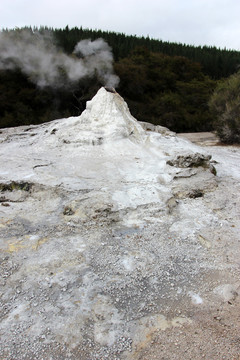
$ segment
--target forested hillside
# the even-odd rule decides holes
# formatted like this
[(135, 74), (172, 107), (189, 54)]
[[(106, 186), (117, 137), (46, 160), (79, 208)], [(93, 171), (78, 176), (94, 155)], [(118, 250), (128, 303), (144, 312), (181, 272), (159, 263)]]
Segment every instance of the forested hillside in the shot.
[[(107, 32), (66, 27), (65, 29), (34, 28), (16, 29), (10, 35), (17, 38), (22, 31), (27, 31), (31, 33), (53, 34), (54, 40), (58, 47), (59, 54), (64, 52), (74, 59), (76, 55), (72, 54), (76, 44), (81, 40), (86, 39), (94, 40), (100, 38), (104, 39), (112, 48), (114, 59), (114, 69), (120, 80), (117, 90), (127, 102), (133, 115), (139, 120), (146, 121), (169, 127), (172, 131), (197, 131), (212, 130), (213, 119), (208, 107), (209, 99), (215, 88), (218, 80), (236, 72), (240, 63), (240, 52), (206, 47), (196, 47), (180, 44), (170, 43), (143, 37), (129, 36), (112, 32)], [(19, 68), (7, 68), (6, 63), (0, 67), (0, 127), (16, 126), (26, 124), (37, 124), (59, 118), (78, 115), (84, 110), (86, 103), (104, 83), (95, 72), (90, 76), (86, 76), (68, 86), (44, 86), (40, 87), (32, 81), (36, 74), (29, 76), (21, 72)], [(61, 75), (64, 80), (64, 70), (60, 68)], [(5, 30), (1, 33), (7, 33), (11, 30)]]
[[(112, 48), (115, 61), (129, 56), (134, 49), (138, 47), (143, 47), (152, 52), (162, 53), (171, 56), (183, 56), (193, 61), (201, 64), (203, 72), (214, 79), (219, 79), (230, 75), (237, 70), (240, 65), (240, 52), (233, 50), (222, 50), (215, 47), (201, 46), (197, 47), (189, 45), (169, 42), (144, 37), (130, 36), (125, 34), (98, 30), (75, 28), (70, 29), (67, 27), (64, 29), (51, 29), (54, 33), (59, 43), (64, 49), (66, 52), (71, 53), (73, 50), (75, 45), (79, 40), (89, 38), (93, 40), (99, 38), (105, 39)], [(45, 31), (43, 27), (41, 31)]]

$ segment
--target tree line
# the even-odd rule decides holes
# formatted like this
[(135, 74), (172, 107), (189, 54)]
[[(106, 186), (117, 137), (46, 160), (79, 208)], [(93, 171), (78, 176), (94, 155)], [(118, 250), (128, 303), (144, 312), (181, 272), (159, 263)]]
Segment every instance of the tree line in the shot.
[[(159, 40), (148, 37), (141, 37), (134, 35), (127, 35), (123, 33), (79, 28), (75, 27), (70, 29), (67, 25), (65, 29), (51, 29), (54, 33), (60, 46), (68, 53), (72, 53), (75, 45), (79, 40), (89, 38), (93, 40), (99, 38), (104, 38), (111, 47), (113, 51), (115, 61), (119, 61), (121, 59), (129, 56), (136, 47), (143, 47), (154, 53), (162, 53), (171, 56), (183, 56), (195, 62), (201, 63), (202, 71), (213, 79), (218, 79), (229, 76), (236, 71), (237, 71), (240, 65), (240, 52), (235, 50), (227, 49), (220, 49), (214, 46), (196, 46)], [(41, 31), (48, 29), (43, 27), (39, 30)]]
[[(214, 47), (196, 47), (188, 45), (165, 42), (147, 37), (128, 36), (124, 34), (103, 31), (78, 28), (69, 29), (67, 25), (65, 29), (42, 28), (27, 28), (33, 32), (48, 32), (52, 33), (59, 48), (67, 54), (72, 54), (75, 45), (81, 40), (103, 38), (111, 46), (114, 57), (114, 70), (121, 80), (117, 90), (127, 102), (131, 112), (138, 120), (146, 121), (165, 126), (176, 132), (193, 131), (206, 131), (214, 129), (215, 113), (209, 109), (209, 101), (219, 81), (237, 72), (240, 61), (240, 52), (229, 50), (221, 50)], [(82, 79), (69, 88), (37, 87), (28, 76), (24, 75), (19, 69), (12, 70), (0, 70), (0, 127), (8, 127), (29, 124), (37, 124), (59, 118), (80, 115), (85, 108), (86, 102), (94, 96), (96, 92), (102, 85), (96, 75)], [(16, 37), (19, 29), (16, 29)]]

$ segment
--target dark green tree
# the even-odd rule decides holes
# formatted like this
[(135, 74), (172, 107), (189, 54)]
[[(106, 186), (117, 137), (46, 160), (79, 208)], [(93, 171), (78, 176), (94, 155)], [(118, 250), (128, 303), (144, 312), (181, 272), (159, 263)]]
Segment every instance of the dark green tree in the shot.
[(162, 125), (167, 127), (174, 131), (205, 131), (212, 130), (212, 116), (209, 111), (208, 104), (209, 98), (213, 91), (215, 84), (208, 76), (204, 75), (199, 64), (193, 62), (183, 57), (170, 57), (163, 54), (149, 52), (148, 50), (140, 48), (135, 50), (130, 57), (121, 60), (115, 64), (115, 69), (121, 80), (119, 88), (120, 93), (128, 103), (132, 113), (138, 120), (151, 122), (157, 125)]
[(240, 143), (240, 71), (226, 79), (221, 81), (216, 88), (211, 98), (209, 103), (211, 111), (215, 116), (215, 120), (214, 125), (218, 135), (223, 142), (228, 143)]

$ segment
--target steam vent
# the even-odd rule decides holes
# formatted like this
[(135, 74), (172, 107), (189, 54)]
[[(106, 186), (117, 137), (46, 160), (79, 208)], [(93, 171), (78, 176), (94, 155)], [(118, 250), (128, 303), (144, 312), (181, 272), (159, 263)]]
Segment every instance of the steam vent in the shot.
[(240, 148), (216, 146), (201, 147), (181, 138), (166, 128), (138, 122), (130, 113), (127, 104), (114, 89), (101, 88), (87, 105), (85, 111), (78, 117), (56, 120), (41, 125), (2, 129), (0, 133), (0, 178), (1, 318), (0, 328), (1, 334), (0, 358), (6, 360), (35, 359), (73, 360), (198, 359), (237, 359), (239, 355), (239, 344), (236, 340), (240, 332), (239, 269), (239, 208)]
[(105, 90), (112, 93), (116, 93), (116, 91), (113, 87), (109, 87), (105, 86)]

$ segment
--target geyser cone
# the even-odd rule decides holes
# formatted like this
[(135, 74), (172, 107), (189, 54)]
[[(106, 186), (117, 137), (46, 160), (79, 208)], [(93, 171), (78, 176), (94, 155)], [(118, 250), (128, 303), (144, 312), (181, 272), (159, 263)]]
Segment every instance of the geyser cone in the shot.
[[(162, 135), (152, 131), (145, 134), (136, 121), (130, 114), (126, 104), (119, 94), (108, 92), (103, 87), (89, 103), (80, 117), (59, 120), (35, 126), (1, 129), (0, 140), (0, 227), (1, 273), (0, 285), (2, 314), (0, 323), (1, 333), (0, 359), (82, 359), (127, 359), (168, 358), (175, 348), (179, 359), (200, 359), (194, 356), (205, 340), (210, 338), (210, 345), (202, 349), (207, 359), (229, 358), (229, 348), (233, 359), (239, 359), (239, 350), (236, 335), (240, 330), (236, 315), (239, 311), (239, 212), (240, 150), (236, 148), (213, 147), (212, 151), (217, 162), (218, 177), (212, 174), (198, 152), (206, 151), (176, 136)], [(223, 345), (216, 344), (216, 334), (221, 324), (213, 315), (218, 314), (228, 326)], [(193, 348), (189, 340), (195, 332)], [(179, 346), (174, 346), (178, 334)], [(216, 356), (212, 353), (218, 345)]]
[(116, 93), (116, 91), (114, 87), (108, 87), (106, 86), (104, 87), (106, 91), (113, 93)]
[(110, 91), (103, 87), (102, 87), (93, 98), (92, 100), (87, 102), (86, 109), (80, 116), (53, 122), (51, 128), (49, 131), (50, 135), (54, 129), (55, 138), (49, 137), (52, 141), (56, 141), (56, 137), (61, 142), (65, 144), (75, 143), (80, 144), (97, 145), (122, 139), (123, 138), (129, 138), (129, 140), (136, 142), (142, 141), (143, 137), (145, 133), (142, 127), (131, 114), (126, 103), (120, 95), (114, 90)]

